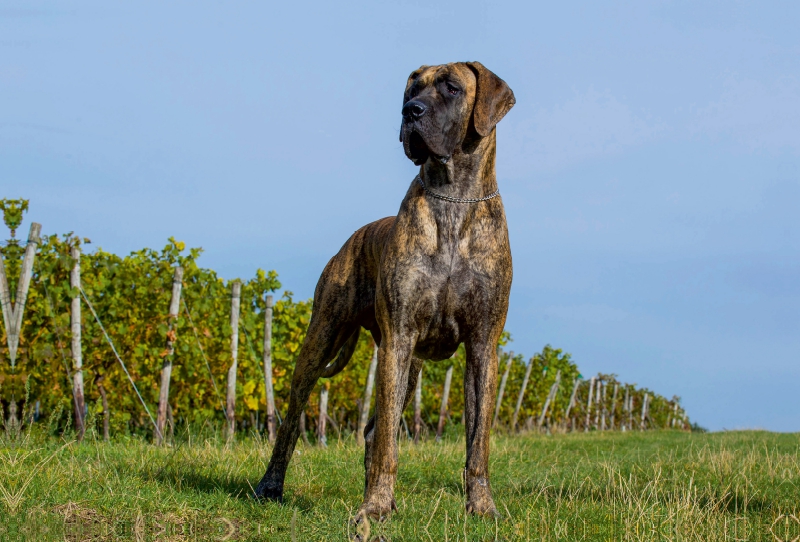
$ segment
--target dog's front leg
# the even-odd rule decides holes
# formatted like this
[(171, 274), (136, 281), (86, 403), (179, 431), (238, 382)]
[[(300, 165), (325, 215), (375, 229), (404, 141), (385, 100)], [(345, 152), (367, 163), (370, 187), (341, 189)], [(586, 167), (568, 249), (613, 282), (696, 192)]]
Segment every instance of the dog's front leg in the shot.
[(465, 413), (467, 458), (464, 472), (467, 498), (466, 508), (467, 512), (480, 515), (498, 516), (491, 492), (488, 467), (490, 436), (493, 406), (496, 394), (498, 360), (496, 347), (497, 341), (486, 341), (475, 344), (467, 344), (467, 354), (465, 378)]
[(412, 360), (413, 345), (411, 338), (396, 338), (389, 336), (384, 336), (379, 352), (375, 423), (368, 450), (365, 465), (367, 469), (365, 497), (357, 515), (379, 520), (387, 518), (396, 507), (394, 499), (394, 488), (397, 471), (397, 433), (407, 392), (409, 373)]
[[(374, 413), (366, 425), (364, 430), (365, 448), (365, 456), (364, 460), (365, 472), (365, 489), (364, 493), (366, 498), (368, 490), (369, 473), (372, 457), (372, 452), (374, 441), (376, 417)], [(419, 374), (423, 364), (423, 359), (413, 356), (408, 374), (405, 395), (402, 410), (404, 412), (414, 394)], [(396, 453), (395, 459), (398, 457)]]

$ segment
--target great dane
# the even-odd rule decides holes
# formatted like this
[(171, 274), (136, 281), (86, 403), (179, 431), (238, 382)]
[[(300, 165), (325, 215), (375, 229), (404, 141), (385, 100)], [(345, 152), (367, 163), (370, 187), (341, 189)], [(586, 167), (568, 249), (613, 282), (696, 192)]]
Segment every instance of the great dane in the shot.
[(516, 102), (509, 85), (478, 62), (461, 62), (435, 66), (423, 66), (409, 75), (404, 94), (400, 138), (406, 155), (420, 170), (403, 199), (397, 216), (381, 219), (357, 230), (325, 267), (316, 287), (311, 321), (292, 378), (288, 412), (280, 428), (268, 469), (256, 489), (257, 497), (282, 501), (286, 471), (299, 435), (299, 418), (318, 379), (332, 376), (343, 370), (354, 352), (361, 327), (369, 330), (379, 347), (375, 414), (365, 429), (365, 494), (358, 516), (382, 520), (395, 510), (394, 489), (398, 465), (396, 436), (403, 411), (414, 391), (422, 360), (444, 360), (450, 358), (462, 342), (466, 348), (465, 403), (466, 464), (464, 474), (468, 512), (481, 515), (498, 515), (489, 486), (489, 441), (498, 370), (497, 345), (505, 323), (512, 277), (512, 263), (505, 215), (496, 180), (496, 125)]

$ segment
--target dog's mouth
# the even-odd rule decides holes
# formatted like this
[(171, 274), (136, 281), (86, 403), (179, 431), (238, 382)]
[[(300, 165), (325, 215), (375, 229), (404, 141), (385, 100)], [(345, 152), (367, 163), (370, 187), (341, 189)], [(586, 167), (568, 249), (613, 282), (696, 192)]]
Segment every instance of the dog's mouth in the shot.
[(431, 154), (421, 134), (420, 134), (415, 130), (411, 130), (404, 139), (405, 147), (405, 152), (408, 158), (416, 165), (421, 165), (425, 163)]
[(403, 139), (405, 154), (416, 165), (422, 165), (431, 157), (442, 164), (446, 164), (449, 160), (451, 156), (439, 155), (432, 152), (421, 134), (414, 129), (410, 129)]

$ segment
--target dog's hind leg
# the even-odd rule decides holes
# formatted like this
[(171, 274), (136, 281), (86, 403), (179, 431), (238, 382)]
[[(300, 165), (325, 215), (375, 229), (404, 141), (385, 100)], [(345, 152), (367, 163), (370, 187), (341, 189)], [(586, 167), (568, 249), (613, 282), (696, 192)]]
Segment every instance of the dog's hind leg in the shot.
[(299, 436), (299, 422), (300, 416), (319, 377), (323, 375), (328, 364), (343, 347), (349, 338), (354, 334), (358, 337), (358, 328), (334, 328), (328, 324), (328, 318), (318, 315), (312, 317), (308, 332), (300, 351), (292, 378), (288, 412), (279, 429), (275, 445), (266, 473), (255, 490), (255, 497), (278, 501), (282, 501), (285, 475)]

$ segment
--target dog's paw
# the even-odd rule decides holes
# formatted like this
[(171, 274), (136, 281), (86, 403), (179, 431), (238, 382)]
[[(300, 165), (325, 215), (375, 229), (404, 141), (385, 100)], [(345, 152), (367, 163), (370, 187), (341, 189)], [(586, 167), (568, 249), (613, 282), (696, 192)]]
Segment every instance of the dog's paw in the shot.
[(397, 510), (396, 502), (392, 497), (385, 498), (373, 497), (365, 499), (354, 518), (354, 523), (359, 524), (370, 519), (380, 522), (387, 520), (393, 511)]
[(467, 513), (478, 516), (499, 518), (500, 516), (494, 503), (488, 481), (488, 479), (475, 477), (467, 482), (467, 500), (466, 509)]
[(283, 503), (283, 487), (271, 487), (262, 481), (255, 490), (255, 497), (257, 500), (270, 501), (279, 503)]
[(475, 515), (483, 517), (496, 518), (500, 518), (501, 516), (490, 497), (489, 502), (483, 501), (474, 502), (474, 501), (467, 502), (466, 509), (467, 513), (471, 515)]

